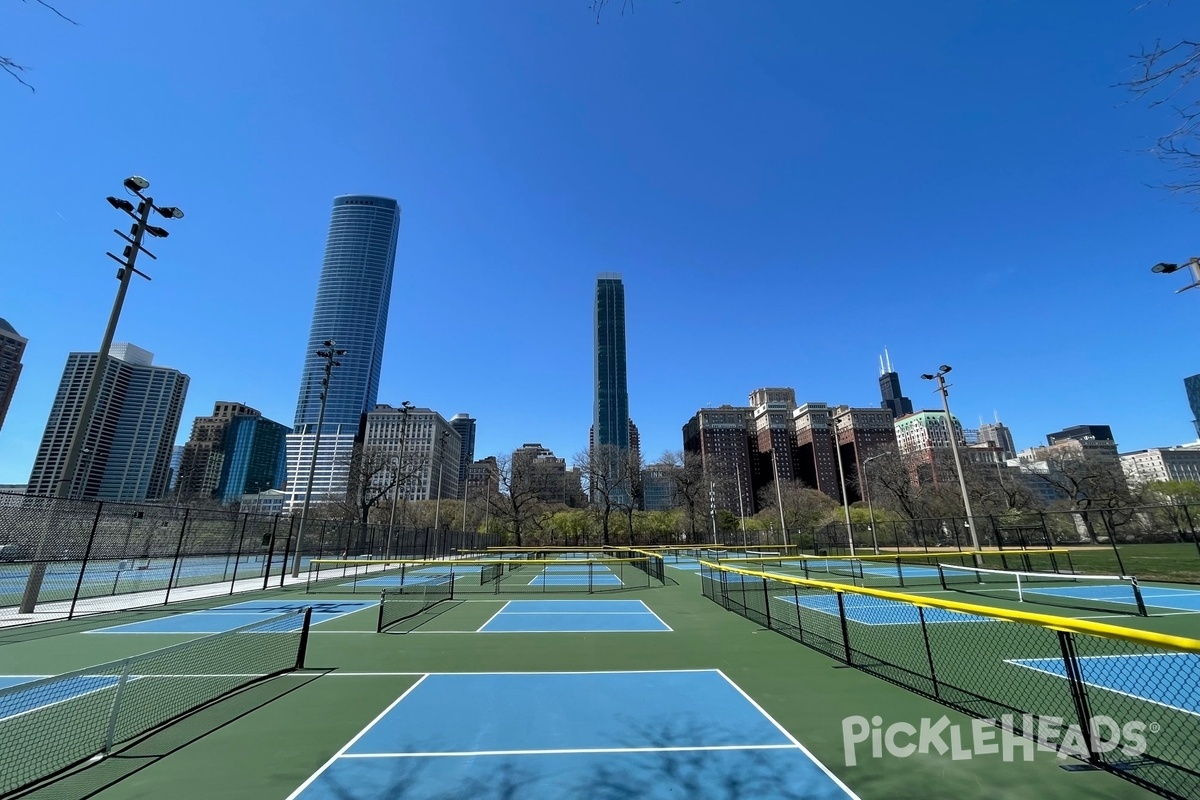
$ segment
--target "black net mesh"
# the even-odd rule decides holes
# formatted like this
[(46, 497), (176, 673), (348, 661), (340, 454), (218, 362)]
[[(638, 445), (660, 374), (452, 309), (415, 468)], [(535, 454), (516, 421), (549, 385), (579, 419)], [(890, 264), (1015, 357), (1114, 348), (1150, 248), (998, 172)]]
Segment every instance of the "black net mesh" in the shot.
[(246, 626), (103, 665), (0, 689), (0, 740), (6, 744), (0, 763), (0, 795), (15, 791), (114, 748), (251, 683), (295, 669), (300, 662), (308, 617), (306, 609), (268, 617)]

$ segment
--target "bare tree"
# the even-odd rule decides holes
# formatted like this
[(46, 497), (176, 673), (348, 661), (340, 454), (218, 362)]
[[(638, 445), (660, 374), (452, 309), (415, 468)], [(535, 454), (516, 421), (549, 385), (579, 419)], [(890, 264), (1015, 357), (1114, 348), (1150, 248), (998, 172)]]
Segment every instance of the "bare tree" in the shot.
[(1088, 537), (1094, 543), (1098, 541), (1092, 512), (1111, 512), (1131, 507), (1136, 501), (1128, 485), (1118, 460), (1114, 457), (1090, 453), (1081, 449), (1057, 448), (1045, 448), (1039, 455), (1046, 468), (1031, 472), (1064, 496), (1071, 507), (1077, 510)]
[(696, 541), (698, 536), (697, 527), (698, 518), (702, 516), (707, 496), (709, 485), (703, 466), (703, 460), (698, 453), (683, 451), (665, 451), (660, 457), (659, 462), (669, 474), (672, 482), (672, 505), (684, 511), (684, 523), (687, 527), (688, 541)]
[(505, 523), (514, 536), (514, 542), (517, 547), (523, 546), (523, 535), (526, 530), (538, 527), (543, 505), (540, 498), (543, 487), (536, 474), (537, 470), (532, 466), (534, 462), (524, 459), (514, 459), (511, 455), (503, 454), (496, 457), (498, 471), (499, 492), (489, 498), (491, 513)]
[[(20, 84), (28, 88), (33, 92), (37, 90), (22, 77), (30, 69), (26, 66), (19, 63), (9, 56), (0, 56), (0, 68)], [(63, 20), (73, 25), (79, 25), (77, 21), (67, 16), (45, 0), (33, 0), (36, 4), (48, 9)]]
[(604, 546), (610, 545), (610, 525), (612, 513), (621, 511), (625, 505), (635, 501), (633, 497), (632, 472), (628, 450), (609, 444), (595, 446), (577, 453), (574, 460), (576, 467), (582, 470), (588, 485), (588, 491), (592, 506), (600, 520), (601, 541)]
[(1134, 56), (1136, 77), (1121, 84), (1139, 100), (1146, 101), (1150, 108), (1169, 107), (1176, 117), (1176, 125), (1165, 134), (1157, 136), (1152, 152), (1170, 168), (1180, 174), (1180, 179), (1164, 183), (1165, 188), (1194, 198), (1200, 195), (1200, 90), (1200, 40), (1183, 38), (1165, 45), (1160, 39)]

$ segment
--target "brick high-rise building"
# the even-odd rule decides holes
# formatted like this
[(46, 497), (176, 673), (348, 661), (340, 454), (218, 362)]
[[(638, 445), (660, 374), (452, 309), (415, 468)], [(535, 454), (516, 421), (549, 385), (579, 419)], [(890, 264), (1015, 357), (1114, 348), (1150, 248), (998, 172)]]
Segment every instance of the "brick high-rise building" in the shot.
[(753, 408), (724, 405), (719, 407), (700, 409), (683, 427), (684, 451), (701, 457), (705, 474), (715, 485), (717, 507), (737, 513), (739, 509), (738, 492), (742, 495), (741, 505), (749, 515), (755, 507), (754, 495), (755, 489), (767, 483), (760, 471)]
[(863, 500), (861, 488), (863, 484), (862, 463), (872, 457), (896, 448), (896, 433), (893, 419), (889, 409), (859, 408), (840, 406), (832, 412), (832, 422), (837, 445), (841, 452), (842, 467), (846, 483), (846, 493), (850, 502)]

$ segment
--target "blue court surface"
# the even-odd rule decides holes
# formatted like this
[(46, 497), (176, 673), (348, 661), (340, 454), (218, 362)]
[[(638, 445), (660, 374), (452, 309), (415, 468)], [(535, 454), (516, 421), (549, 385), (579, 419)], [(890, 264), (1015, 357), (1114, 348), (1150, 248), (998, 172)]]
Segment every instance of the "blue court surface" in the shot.
[[(893, 601), (867, 596), (844, 594), (844, 603), (847, 620), (866, 625), (913, 625), (921, 623), (918, 607), (906, 602)], [(836, 594), (828, 594), (792, 596), (776, 596), (776, 600), (788, 603), (794, 603), (802, 607), (836, 617), (840, 616)], [(992, 622), (991, 618), (934, 608), (924, 608), (925, 623)]]
[(620, 586), (624, 585), (618, 576), (609, 572), (602, 573), (598, 571), (590, 575), (586, 573), (556, 574), (541, 573), (529, 581), (528, 585), (540, 587), (551, 586)]
[(485, 633), (616, 632), (663, 632), (672, 630), (640, 600), (515, 600), (507, 603), (477, 631)]
[[(344, 601), (261, 600), (244, 602), (212, 609), (205, 609), (167, 617), (150, 619), (87, 631), (88, 634), (205, 634), (225, 632), (275, 616), (306, 607), (312, 606), (312, 624), (318, 624), (377, 605), (377, 601)], [(297, 628), (302, 625), (303, 617), (297, 614), (295, 622)]]
[[(1084, 600), (1092, 600), (1136, 606), (1136, 601), (1131, 587), (1127, 584), (1120, 585), (1092, 586), (1045, 587), (1025, 587), (1024, 592), (1031, 594), (1039, 594)], [(1200, 612), (1200, 591), (1178, 588), (1140, 586), (1140, 590), (1146, 606), (1163, 609)]]
[[(1086, 656), (1078, 658), (1083, 681), (1090, 686), (1193, 714), (1200, 715), (1200, 689), (1194, 681), (1181, 680), (1182, 676), (1200, 673), (1200, 655), (1179, 653), (1161, 653), (1140, 655)], [(1007, 663), (1066, 679), (1065, 664), (1061, 658), (1008, 659)]]
[[(439, 798), (516, 797), (528, 800), (601, 797), (652, 800), (743, 797), (760, 799), (827, 800), (856, 797), (719, 670), (653, 672), (435, 674), (423, 676), (291, 795), (288, 800), (363, 800), (387, 797)], [(679, 703), (680, 698), (703, 698), (702, 702)]]
[[(360, 579), (342, 584), (340, 586), (369, 586), (388, 587), (411, 586), (430, 584), (444, 584), (449, 581), (450, 575), (448, 571), (444, 573), (437, 573), (413, 572), (402, 575), (397, 574)], [(479, 579), (479, 567), (472, 572), (455, 570), (454, 579), (457, 582), (469, 574), (476, 583)]]
[[(34, 685), (27, 689), (6, 692), (0, 695), (0, 721), (21, 715), (40, 708), (48, 707), (116, 686), (119, 682), (119, 677), (114, 675), (80, 675), (46, 684)], [(16, 686), (37, 681), (44, 676), (0, 676), (0, 691)]]

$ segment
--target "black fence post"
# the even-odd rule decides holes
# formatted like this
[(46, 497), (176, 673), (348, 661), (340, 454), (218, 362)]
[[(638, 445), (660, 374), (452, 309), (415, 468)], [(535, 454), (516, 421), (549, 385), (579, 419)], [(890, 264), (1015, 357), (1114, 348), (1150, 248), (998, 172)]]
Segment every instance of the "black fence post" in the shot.
[(190, 512), (190, 508), (184, 508), (184, 515), (173, 561), (172, 568), (168, 581), (163, 605), (168, 604), (172, 586), (180, 566), (180, 560), (184, 539), (187, 533), (187, 525)]
[(1088, 762), (1095, 765), (1100, 764), (1100, 758), (1095, 749), (1092, 735), (1090, 710), (1085, 686), (1074, 645), (1073, 635), (1065, 631), (1059, 631), (1058, 636), (1067, 678), (1079, 723), (1079, 728), (1087, 750)]
[(273, 518), (271, 531), (268, 535), (266, 558), (263, 577), (263, 590), (265, 591), (268, 587), (274, 556), (274, 551), (276, 540), (276, 536), (280, 515), (276, 514)]
[(98, 527), (98, 523), (103, 509), (103, 501), (96, 503), (96, 512), (81, 563), (79, 575), (72, 598), (67, 619), (73, 619), (76, 606), (86, 570), (89, 558)]
[(853, 665), (852, 654), (849, 638), (848, 627), (844, 599), (844, 592), (836, 592), (840, 624), (843, 640), (845, 659), (846, 665)]
[(934, 698), (940, 700), (940, 688), (936, 673), (932, 651), (929, 639), (928, 630), (923, 607), (917, 606), (919, 618), (928, 663), (932, 689)]
[(242, 525), (235, 556), (233, 574), (230, 580), (230, 595), (234, 594), (234, 588), (236, 583), (238, 568), (241, 559), (242, 549), (249, 517), (249, 513), (242, 513)]
[(1106, 516), (1102, 509), (1099, 513), (1102, 521), (1105, 526), (1109, 541), (1116, 558), (1120, 575), (1126, 575), (1119, 549), (1116, 540), (1116, 533), (1110, 516)]
[(1192, 540), (1196, 547), (1199, 555), (1200, 555), (1200, 539), (1198, 539), (1196, 529), (1190, 512), (1189, 507), (1185, 502), (1182, 506), (1187, 523), (1191, 534)]
[(292, 517), (288, 517), (288, 530), (284, 550), (280, 573), (279, 586), (282, 588), (285, 584), (285, 579), (289, 571), (289, 560), (291, 556), (291, 550), (293, 539), (293, 531), (292, 529), (297, 518)]

